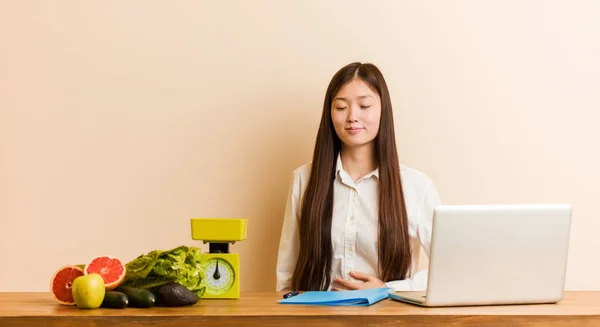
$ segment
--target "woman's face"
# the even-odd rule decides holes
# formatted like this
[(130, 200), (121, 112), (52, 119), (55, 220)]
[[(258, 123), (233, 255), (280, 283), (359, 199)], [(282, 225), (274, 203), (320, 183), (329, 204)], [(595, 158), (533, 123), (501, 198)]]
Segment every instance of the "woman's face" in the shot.
[(378, 94), (370, 88), (368, 84), (359, 79), (355, 78), (341, 88), (334, 98), (331, 109), (331, 115), (334, 128), (338, 136), (346, 147), (358, 147), (370, 144), (378, 134), (381, 115), (381, 100)]

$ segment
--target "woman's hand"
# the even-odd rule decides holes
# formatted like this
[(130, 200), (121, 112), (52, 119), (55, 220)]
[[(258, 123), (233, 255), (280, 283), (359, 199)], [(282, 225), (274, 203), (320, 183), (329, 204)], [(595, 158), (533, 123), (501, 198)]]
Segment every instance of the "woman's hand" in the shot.
[(334, 281), (338, 286), (331, 287), (333, 291), (350, 290), (360, 290), (374, 288), (379, 288), (388, 287), (385, 283), (376, 277), (371, 275), (361, 273), (352, 271), (350, 275), (356, 279), (363, 281), (358, 283), (345, 280), (341, 278), (336, 278)]

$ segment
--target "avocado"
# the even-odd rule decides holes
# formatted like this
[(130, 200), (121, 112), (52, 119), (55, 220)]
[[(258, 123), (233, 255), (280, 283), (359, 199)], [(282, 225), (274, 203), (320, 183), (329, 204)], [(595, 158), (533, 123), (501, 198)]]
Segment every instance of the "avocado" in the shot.
[(168, 306), (173, 307), (177, 307), (191, 305), (196, 304), (199, 300), (197, 296), (186, 287), (178, 283), (174, 282), (170, 282), (160, 287), (158, 291), (161, 302)]

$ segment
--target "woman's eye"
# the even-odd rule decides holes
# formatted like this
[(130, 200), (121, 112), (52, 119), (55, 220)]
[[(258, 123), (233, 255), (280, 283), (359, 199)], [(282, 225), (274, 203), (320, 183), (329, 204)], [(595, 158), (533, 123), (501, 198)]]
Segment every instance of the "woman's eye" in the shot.
[(367, 109), (371, 106), (369, 105), (365, 105), (367, 106), (361, 106), (361, 109)]
[(348, 108), (346, 107), (336, 107), (337, 110), (342, 110)]

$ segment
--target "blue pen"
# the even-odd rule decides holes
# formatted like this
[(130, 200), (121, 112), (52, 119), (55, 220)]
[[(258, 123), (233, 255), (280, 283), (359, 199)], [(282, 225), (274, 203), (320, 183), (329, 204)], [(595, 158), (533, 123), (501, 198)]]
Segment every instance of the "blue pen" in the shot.
[(289, 292), (283, 295), (284, 300), (285, 299), (295, 296), (299, 294), (299, 291), (291, 291), (293, 292)]

